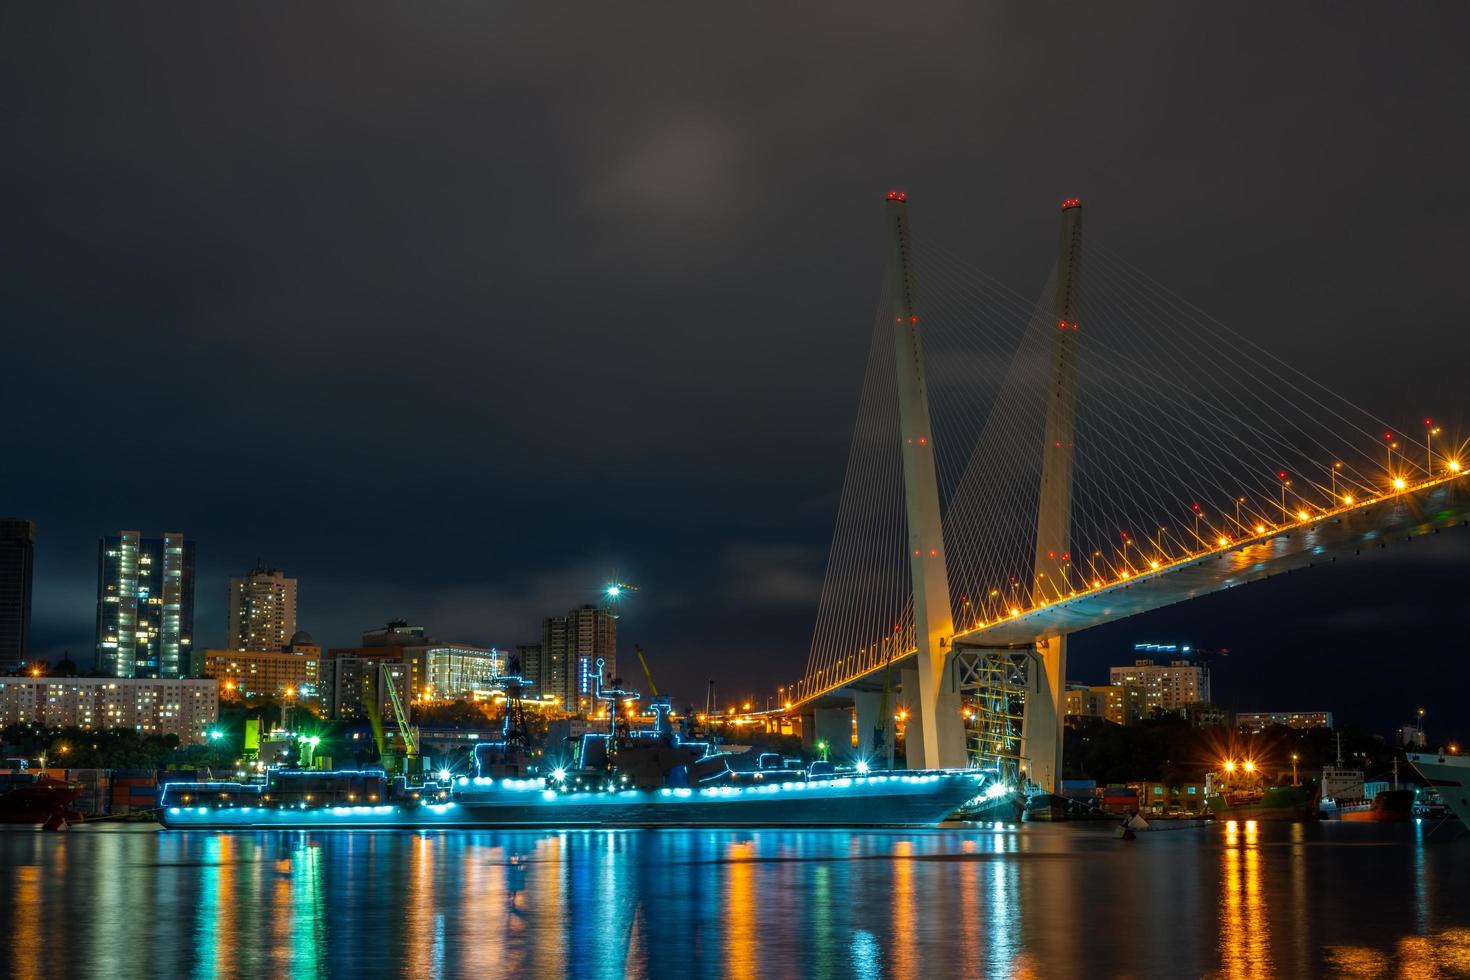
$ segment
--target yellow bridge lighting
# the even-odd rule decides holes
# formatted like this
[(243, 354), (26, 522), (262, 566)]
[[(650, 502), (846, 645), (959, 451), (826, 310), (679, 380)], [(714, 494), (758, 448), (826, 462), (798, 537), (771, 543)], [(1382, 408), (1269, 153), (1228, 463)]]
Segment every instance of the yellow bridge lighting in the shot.
[(1155, 570), (1160, 567), (1160, 561), (1154, 560), (1149, 562), (1150, 568)]
[(1308, 512), (1304, 510), (1297, 511), (1297, 516), (1299, 520), (1304, 521), (1308, 520), (1310, 516)]
[(1226, 546), (1228, 542), (1226, 538), (1222, 536), (1223, 537), (1218, 538), (1217, 544), (1221, 547)]
[(1457, 460), (1452, 460), (1448, 462), (1448, 467), (1451, 472), (1457, 473), (1461, 471), (1461, 463)]
[(1234, 773), (1236, 766), (1233, 760), (1226, 760), (1224, 764), (1224, 768), (1227, 773)]
[(1354, 500), (1353, 496), (1350, 494), (1345, 494), (1342, 499), (1345, 505), (1349, 505), (1353, 504)]
[(1404, 490), (1407, 485), (1407, 481), (1402, 477), (1397, 477), (1393, 479), (1393, 487), (1397, 490)]
[(1266, 530), (1265, 526), (1258, 524), (1255, 528), (1255, 532), (1258, 534), (1264, 534)]
[(1253, 772), (1255, 768), (1255, 763), (1251, 760), (1246, 760), (1244, 763), (1244, 768), (1246, 772)]

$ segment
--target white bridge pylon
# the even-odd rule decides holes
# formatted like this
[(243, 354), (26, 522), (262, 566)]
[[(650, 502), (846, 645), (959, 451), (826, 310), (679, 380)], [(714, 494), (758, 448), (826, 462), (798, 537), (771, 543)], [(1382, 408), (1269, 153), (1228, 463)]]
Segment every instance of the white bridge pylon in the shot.
[[(911, 693), (907, 762), (911, 768), (959, 768), (967, 764), (966, 737), (961, 717), (960, 696), (950, 668), (955, 636), (934, 454), (933, 436), (907, 218), (906, 192), (889, 192), (887, 212), (892, 244), (887, 292), (892, 302), (906, 519), (913, 598), (917, 692)], [(1052, 321), (1056, 324), (1049, 366), (1033, 589), (1045, 573), (1054, 572), (1070, 559), (1071, 501), (1076, 408), (1076, 359), (1082, 211), (1079, 199), (1068, 199), (1064, 204)], [(1032, 779), (1051, 792), (1060, 776), (1065, 693), (1066, 639), (1060, 635), (1040, 640), (1029, 673), (1021, 757), (1030, 760)]]
[(956, 768), (965, 766), (966, 758), (959, 694), (946, 684), (948, 655), (954, 631), (935, 462), (933, 433), (915, 293), (905, 193), (890, 191), (886, 204), (892, 242), (887, 289), (892, 305), (905, 508), (913, 604), (918, 696), (915, 700), (906, 747), (910, 768)]

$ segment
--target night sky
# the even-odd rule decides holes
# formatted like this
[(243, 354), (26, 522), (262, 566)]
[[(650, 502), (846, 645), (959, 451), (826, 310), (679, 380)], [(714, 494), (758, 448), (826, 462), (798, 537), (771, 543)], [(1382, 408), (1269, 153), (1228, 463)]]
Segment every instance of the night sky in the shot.
[[(1464, 5), (1205, 6), (861, 5), (245, 5), (7, 5), (0, 17), (4, 471), (0, 510), (38, 522), (34, 648), (91, 664), (97, 537), (122, 528), (183, 531), (198, 542), (197, 643), (223, 642), (225, 579), (263, 560), (301, 579), (301, 625), (331, 646), (396, 616), (424, 624), (436, 637), (502, 645), (539, 639), (540, 617), (588, 600), (615, 574), (644, 588), (624, 609), (622, 647), (643, 643), (662, 686), (697, 701), (709, 676), (728, 694), (772, 692), (803, 668), (885, 254), (882, 194), (906, 187), (914, 226), (1026, 295), (1037, 295), (1053, 263), (1058, 199), (1082, 196), (1090, 235), (1292, 364), (1405, 428), (1429, 414), (1465, 439), (1470, 347), (1463, 296), (1470, 77), (1462, 51), (1470, 20)], [(1217, 668), (1217, 700), (1234, 709), (1323, 709), (1383, 730), (1427, 705), (1430, 729), (1465, 731), (1470, 528), (1095, 630), (1073, 639), (1073, 678), (1099, 682), (1137, 639), (1231, 648)]]

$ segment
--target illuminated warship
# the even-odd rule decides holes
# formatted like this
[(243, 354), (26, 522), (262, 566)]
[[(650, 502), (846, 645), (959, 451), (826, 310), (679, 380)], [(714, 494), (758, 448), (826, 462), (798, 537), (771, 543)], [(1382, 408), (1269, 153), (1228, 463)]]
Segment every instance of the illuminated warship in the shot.
[(619, 724), (617, 706), (637, 694), (599, 685), (595, 695), (609, 704), (607, 730), (582, 736), (578, 765), (538, 774), (530, 764), (516, 698), (508, 698), (501, 739), (476, 746), (474, 777), (443, 774), (418, 786), (379, 770), (325, 772), (270, 769), (264, 783), (213, 782), (168, 784), (160, 801), (160, 822), (169, 829), (275, 829), (427, 828), (771, 826), (924, 826), (937, 824), (982, 790), (980, 775), (972, 771), (869, 772), (839, 773), (830, 764), (816, 763), (809, 769), (781, 769), (779, 757), (765, 756), (755, 772), (731, 771), (728, 755), (713, 753), (710, 745), (673, 729), (667, 698), (653, 699), (654, 728), (634, 731)]

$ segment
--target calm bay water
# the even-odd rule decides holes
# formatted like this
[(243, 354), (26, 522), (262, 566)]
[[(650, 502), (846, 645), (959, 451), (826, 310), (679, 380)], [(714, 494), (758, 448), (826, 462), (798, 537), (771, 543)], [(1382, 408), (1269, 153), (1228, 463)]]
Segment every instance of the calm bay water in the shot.
[(192, 833), (90, 829), (64, 834), (0, 832), (0, 863), (9, 881), (0, 918), (0, 951), (9, 952), (8, 974), (16, 977), (617, 976), (782, 977), (1157, 976), (1470, 976), (1470, 839), (1453, 822), (1431, 832), (1430, 825), (1259, 825), (1166, 830), (1118, 842), (1108, 826), (1067, 825), (908, 832), (756, 831)]

